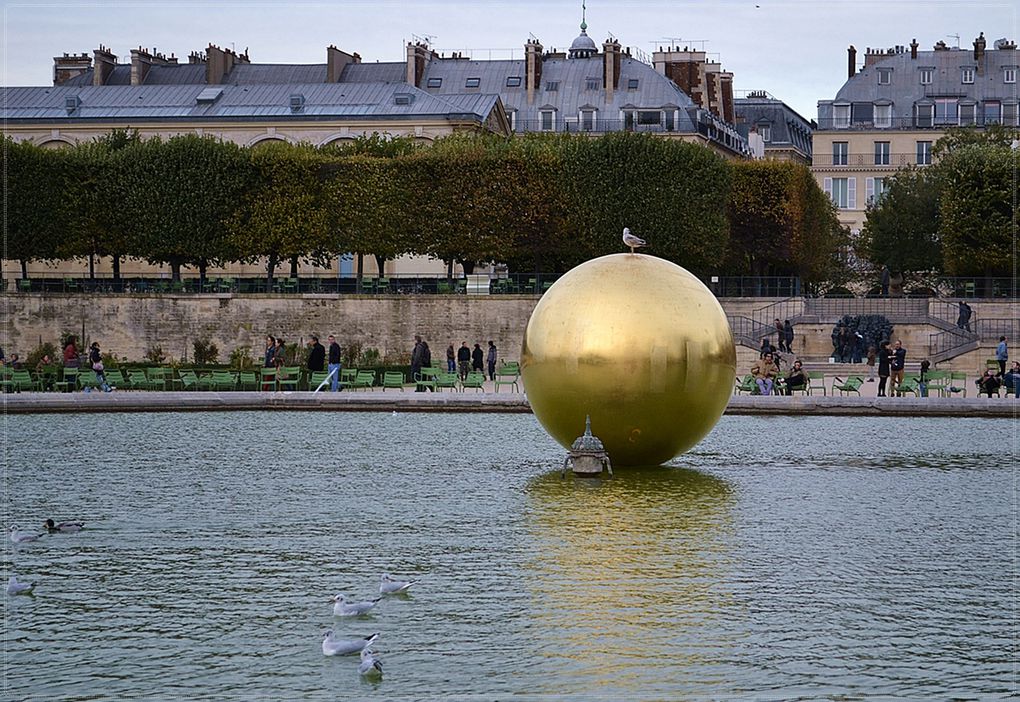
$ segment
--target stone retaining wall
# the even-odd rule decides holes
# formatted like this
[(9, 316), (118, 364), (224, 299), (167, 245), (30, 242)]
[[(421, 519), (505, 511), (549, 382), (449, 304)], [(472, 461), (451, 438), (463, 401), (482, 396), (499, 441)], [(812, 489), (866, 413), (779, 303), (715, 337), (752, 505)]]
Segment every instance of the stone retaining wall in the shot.
[[(407, 362), (414, 335), (420, 332), (429, 342), (434, 356), (442, 357), (448, 344), (495, 342), (503, 359), (517, 359), (525, 326), (538, 296), (497, 296), (471, 297), (447, 295), (420, 296), (252, 295), (101, 295), (28, 293), (5, 296), (6, 330), (0, 343), (7, 352), (27, 353), (43, 341), (57, 342), (60, 332), (73, 332), (81, 338), (100, 341), (104, 350), (132, 360), (141, 360), (148, 349), (158, 345), (173, 359), (192, 356), (194, 339), (209, 339), (217, 345), (223, 362), (234, 348), (250, 345), (256, 358), (261, 354), (266, 333), (284, 337), (289, 342), (305, 343), (314, 332), (322, 339), (334, 332), (342, 344), (357, 343), (363, 348), (373, 348), (392, 363)], [(794, 348), (798, 355), (821, 361), (831, 353), (830, 324), (798, 325)], [(897, 325), (895, 337), (903, 339), (912, 360), (919, 361), (926, 354), (928, 334), (938, 330), (923, 324)], [(768, 298), (724, 298), (720, 300), (728, 315), (750, 316), (752, 312), (776, 301)], [(978, 317), (1016, 317), (1016, 303), (972, 301)], [(994, 345), (954, 360), (951, 367), (974, 372), (992, 352)], [(738, 351), (738, 371), (744, 372), (757, 353), (741, 347)]]

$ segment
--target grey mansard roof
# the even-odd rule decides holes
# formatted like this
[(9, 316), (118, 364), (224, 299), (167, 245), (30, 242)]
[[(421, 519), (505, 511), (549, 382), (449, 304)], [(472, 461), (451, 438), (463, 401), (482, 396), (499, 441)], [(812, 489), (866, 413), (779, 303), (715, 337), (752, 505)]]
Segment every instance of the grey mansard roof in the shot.
[[(426, 69), (422, 85), (430, 93), (443, 96), (474, 91), (499, 94), (508, 113), (516, 111), (518, 121), (538, 122), (541, 111), (554, 108), (558, 119), (567, 118), (576, 119), (581, 108), (598, 110), (597, 119), (619, 120), (622, 109), (670, 109), (680, 111), (675, 131), (684, 132), (697, 131), (686, 110), (696, 107), (695, 103), (670, 80), (642, 62), (624, 55), (621, 60), (619, 86), (608, 104), (605, 99), (606, 92), (602, 84), (604, 59), (602, 54), (589, 58), (546, 58), (542, 63), (541, 81), (532, 103), (528, 104), (524, 78), (525, 60), (476, 61), (447, 59), (430, 61)], [(479, 78), (479, 88), (466, 88), (468, 78)], [(508, 77), (520, 78), (520, 87), (507, 87)], [(429, 88), (429, 80), (442, 79), (442, 85), (437, 88)], [(599, 87), (588, 89), (588, 79), (594, 79)], [(628, 89), (631, 80), (638, 80), (636, 89)], [(557, 90), (547, 90), (551, 83), (558, 83)]]
[[(887, 56), (860, 71), (843, 85), (832, 100), (823, 100), (818, 103), (818, 122), (824, 127), (832, 122), (834, 104), (870, 103), (875, 104), (891, 104), (893, 124), (908, 124), (913, 118), (915, 105), (941, 98), (955, 98), (962, 102), (970, 101), (976, 103), (987, 101), (1017, 102), (1017, 83), (1004, 83), (1005, 68), (1017, 68), (1018, 56), (1015, 49), (997, 49), (989, 42), (980, 61), (976, 61), (972, 49), (954, 49), (919, 51), (916, 59), (911, 58), (909, 50)], [(963, 68), (975, 69), (974, 82), (970, 84), (962, 83)], [(921, 83), (921, 69), (932, 69), (932, 82), (927, 85)], [(879, 84), (879, 72), (888, 73), (889, 84)]]
[[(484, 123), (498, 103), (498, 95), (481, 94), (452, 99), (434, 95), (404, 84), (364, 83), (348, 84), (310, 83), (231, 85), (208, 86), (201, 84), (167, 86), (98, 86), (16, 87), (0, 88), (0, 118), (14, 122), (22, 121), (41, 122), (148, 120), (269, 119), (335, 119), (369, 117), (383, 119), (401, 119), (427, 117), (448, 118), (475, 118)], [(303, 104), (296, 112), (291, 106), (292, 95), (303, 96)], [(77, 98), (79, 105), (69, 114), (67, 103), (68, 98)], [(410, 104), (397, 104), (397, 94), (410, 96)], [(211, 102), (199, 102), (200, 95), (212, 95), (219, 92)]]
[(810, 159), (812, 152), (812, 144), (813, 124), (780, 100), (769, 96), (737, 98), (734, 101), (734, 110), (738, 121), (737, 128), (743, 137), (747, 137), (752, 126), (767, 123), (770, 127), (770, 140), (766, 143), (766, 147), (789, 147), (797, 149)]

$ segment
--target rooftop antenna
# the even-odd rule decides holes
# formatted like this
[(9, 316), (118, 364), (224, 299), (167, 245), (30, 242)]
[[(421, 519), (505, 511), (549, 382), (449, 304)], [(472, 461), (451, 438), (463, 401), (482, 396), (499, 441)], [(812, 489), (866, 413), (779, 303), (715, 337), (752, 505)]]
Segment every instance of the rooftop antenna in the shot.
[(530, 31), (529, 34), (530, 39), (536, 42), (538, 42), (538, 37), (532, 33)]
[(954, 38), (956, 41), (956, 48), (959, 49), (960, 47), (960, 35), (958, 34), (946, 34), (947, 38)]
[(438, 36), (429, 34), (424, 34), (419, 35), (412, 33), (412, 39), (416, 42), (423, 43), (430, 46)]
[(586, 0), (582, 0), (582, 21), (580, 27), (582, 33), (586, 32), (587, 27), (586, 20)]

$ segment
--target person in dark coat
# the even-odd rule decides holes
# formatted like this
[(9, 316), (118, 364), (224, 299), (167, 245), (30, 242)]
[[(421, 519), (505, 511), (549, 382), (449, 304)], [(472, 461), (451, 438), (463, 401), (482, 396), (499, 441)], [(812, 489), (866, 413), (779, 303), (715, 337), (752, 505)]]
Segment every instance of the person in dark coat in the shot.
[(483, 372), (484, 366), (484, 353), (481, 348), (480, 344), (476, 343), (472, 352), (472, 370), (478, 372)]
[(794, 338), (794, 330), (793, 326), (789, 320), (785, 320), (783, 331), (783, 336), (785, 340), (785, 344), (788, 352), (792, 353), (793, 351), (792, 346)]
[(471, 361), (471, 351), (466, 341), (464, 341), (457, 355), (459, 373), (461, 380), (465, 380), (470, 369)]
[(308, 357), (307, 366), (310, 372), (322, 372), (325, 368), (325, 347), (319, 341), (318, 336), (312, 335), (309, 344), (311, 349)]
[(267, 343), (264, 353), (264, 367), (270, 368), (275, 366), (274, 360), (276, 352), (276, 341), (275, 337), (271, 335), (267, 335), (266, 339)]
[(487, 365), (489, 377), (491, 381), (495, 381), (495, 374), (497, 358), (497, 349), (493, 341), (491, 339), (488, 343), (487, 359)]
[(92, 342), (89, 353), (89, 361), (99, 383), (101, 388), (105, 392), (110, 392), (111, 388), (105, 377), (104, 368), (100, 347), (98, 342)]
[(881, 342), (878, 354), (878, 366), (879, 384), (877, 397), (886, 397), (886, 386), (890, 373), (890, 363), (892, 356), (892, 352), (889, 348), (889, 341)]

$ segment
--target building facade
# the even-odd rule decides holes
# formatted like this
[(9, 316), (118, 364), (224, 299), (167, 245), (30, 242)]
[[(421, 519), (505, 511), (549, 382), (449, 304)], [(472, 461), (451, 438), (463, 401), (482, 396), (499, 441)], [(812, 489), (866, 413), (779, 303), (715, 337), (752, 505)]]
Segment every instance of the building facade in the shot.
[(933, 146), (949, 127), (964, 126), (979, 128), (994, 124), (1018, 125), (1017, 64), (1016, 44), (1001, 38), (988, 48), (983, 34), (973, 42), (973, 51), (947, 47), (941, 40), (931, 51), (920, 51), (916, 39), (908, 46), (897, 46), (886, 50), (866, 49), (864, 66), (858, 70), (857, 51), (852, 45), (848, 51), (848, 79), (833, 99), (818, 102), (818, 126), (813, 139), (813, 171), (818, 181), (839, 208), (840, 221), (856, 234), (864, 224), (867, 205), (882, 195), (886, 179), (902, 167), (931, 165)]

